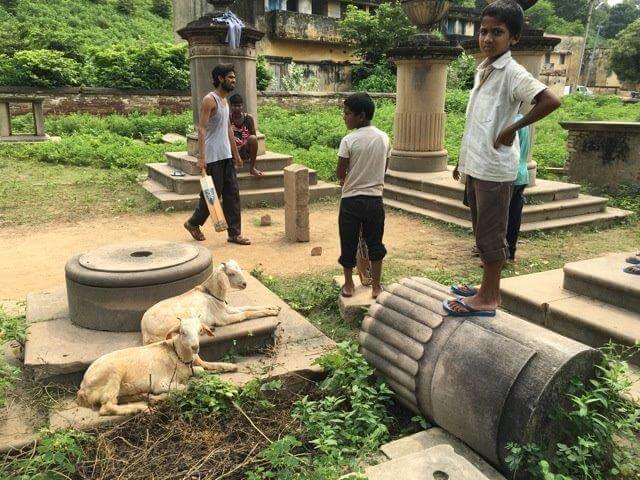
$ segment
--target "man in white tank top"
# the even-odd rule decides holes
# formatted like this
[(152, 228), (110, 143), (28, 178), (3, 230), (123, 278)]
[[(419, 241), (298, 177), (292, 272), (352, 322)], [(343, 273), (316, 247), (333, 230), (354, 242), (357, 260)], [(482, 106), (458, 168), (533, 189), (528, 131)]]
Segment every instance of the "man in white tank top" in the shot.
[[(241, 210), (239, 189), (235, 167), (243, 165), (237, 148), (230, 120), (228, 95), (236, 87), (236, 79), (233, 64), (220, 64), (213, 69), (212, 76), (215, 89), (204, 97), (199, 118), (198, 139), (199, 148), (198, 166), (203, 173), (212, 177), (217, 193), (222, 201), (222, 207), (228, 227), (228, 242), (249, 246), (250, 241), (241, 235)], [(190, 219), (183, 224), (195, 240), (202, 241), (206, 238), (200, 229), (209, 215), (208, 208), (201, 191), (199, 203)]]

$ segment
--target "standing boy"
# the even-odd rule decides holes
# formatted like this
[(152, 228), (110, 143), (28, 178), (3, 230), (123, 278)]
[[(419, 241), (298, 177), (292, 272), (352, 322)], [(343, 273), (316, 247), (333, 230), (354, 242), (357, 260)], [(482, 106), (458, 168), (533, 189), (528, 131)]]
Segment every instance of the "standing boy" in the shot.
[(263, 172), (256, 169), (256, 162), (258, 150), (258, 141), (254, 118), (250, 114), (245, 112), (243, 106), (243, 97), (239, 94), (234, 94), (228, 99), (231, 107), (231, 123), (240, 157), (244, 161), (250, 160), (250, 174), (257, 177), (263, 176)]
[(365, 93), (357, 93), (349, 96), (344, 103), (343, 116), (347, 129), (356, 129), (342, 139), (338, 152), (337, 176), (343, 186), (339, 217), (339, 231), (341, 247), (339, 262), (344, 268), (345, 282), (340, 295), (347, 297), (352, 296), (355, 288), (352, 277), (353, 269), (356, 265), (356, 256), (361, 229), (368, 249), (369, 258), (371, 262), (372, 296), (375, 300), (381, 292), (380, 280), (382, 267), (382, 261), (386, 254), (386, 250), (382, 241), (384, 230), (385, 215), (382, 198), (385, 173), (390, 152), (389, 136), (370, 124), (375, 112), (375, 106), (370, 96)]
[[(222, 200), (222, 208), (228, 227), (228, 242), (244, 245), (249, 245), (251, 241), (241, 236), (241, 210), (239, 190), (235, 167), (242, 165), (232, 130), (227, 96), (236, 87), (236, 79), (233, 64), (220, 64), (213, 68), (212, 75), (215, 90), (204, 97), (199, 118), (198, 139), (199, 152), (198, 157), (198, 166), (202, 173), (211, 176), (218, 195)], [(202, 241), (206, 238), (200, 229), (209, 215), (209, 211), (204, 197), (201, 191), (199, 203), (190, 219), (185, 222), (184, 226), (195, 240)]]
[[(524, 11), (514, 0), (498, 0), (486, 7), (482, 13), (479, 40), (479, 46), (486, 59), (478, 67), (475, 83), (467, 109), (467, 119), (460, 154), (459, 171), (466, 176), (466, 192), (470, 207), (475, 238), (483, 265), (483, 278), (480, 288), (469, 297), (443, 301), (443, 306), (450, 316), (495, 316), (496, 309), (501, 304), (500, 287), (501, 268), (510, 255), (506, 239), (508, 218), (513, 185), (517, 175), (520, 153), (516, 135), (518, 130), (544, 118), (560, 106), (558, 98), (513, 59), (510, 50), (519, 40), (524, 22)], [(521, 120), (513, 121), (522, 103), (535, 105)], [(453, 286), (454, 293), (462, 294), (468, 287), (463, 285)]]

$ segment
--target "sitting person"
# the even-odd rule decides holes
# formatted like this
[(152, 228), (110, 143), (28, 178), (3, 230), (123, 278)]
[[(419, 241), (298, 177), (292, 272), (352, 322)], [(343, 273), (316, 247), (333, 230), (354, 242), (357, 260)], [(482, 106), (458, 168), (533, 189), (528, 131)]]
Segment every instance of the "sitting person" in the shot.
[(234, 94), (229, 99), (231, 110), (230, 118), (233, 131), (240, 156), (243, 161), (250, 160), (250, 174), (259, 177), (263, 175), (263, 172), (255, 168), (258, 149), (258, 142), (254, 118), (249, 114), (244, 112), (243, 97), (239, 94)]

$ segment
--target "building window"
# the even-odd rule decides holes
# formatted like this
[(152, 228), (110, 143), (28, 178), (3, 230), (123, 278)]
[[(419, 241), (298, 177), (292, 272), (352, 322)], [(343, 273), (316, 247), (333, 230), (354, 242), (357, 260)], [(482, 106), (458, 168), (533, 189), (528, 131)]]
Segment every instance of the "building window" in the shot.
[(455, 20), (449, 19), (447, 21), (447, 34), (451, 34), (455, 33)]
[(562, 53), (564, 54), (560, 54), (559, 59), (559, 63), (562, 65), (564, 65), (566, 61), (566, 54)]
[(327, 0), (312, 0), (312, 14), (327, 16), (328, 16), (328, 4)]
[(298, 0), (287, 0), (286, 5), (286, 9), (287, 11), (298, 12)]
[(550, 64), (551, 62), (551, 53), (546, 53), (544, 63), (546, 64)]

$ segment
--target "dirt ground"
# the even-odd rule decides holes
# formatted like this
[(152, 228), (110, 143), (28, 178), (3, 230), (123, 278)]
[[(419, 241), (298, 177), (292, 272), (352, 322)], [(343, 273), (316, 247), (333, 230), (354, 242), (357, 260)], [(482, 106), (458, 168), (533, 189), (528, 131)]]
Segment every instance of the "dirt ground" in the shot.
[[(72, 255), (112, 243), (149, 240), (193, 241), (182, 225), (189, 213), (181, 213), (103, 218), (82, 222), (5, 228), (0, 231), (0, 264), (4, 273), (0, 278), (0, 299), (23, 299), (28, 292), (41, 290), (64, 284), (64, 265)], [(248, 272), (259, 263), (268, 274), (285, 276), (338, 267), (339, 243), (337, 229), (337, 206), (332, 204), (312, 205), (310, 217), (311, 243), (289, 243), (284, 237), (284, 208), (243, 210), (243, 234), (252, 240), (252, 246), (240, 246), (227, 243), (225, 233), (215, 233), (208, 223), (203, 229), (208, 239), (202, 244), (211, 249), (215, 261), (234, 259)], [(462, 238), (444, 228), (433, 228), (412, 217), (388, 211), (385, 232), (385, 243), (391, 255), (420, 251), (420, 257), (431, 260), (435, 264), (446, 261), (448, 251), (469, 244), (470, 239)], [(267, 227), (257, 226), (257, 220), (266, 213), (271, 215), (273, 223)], [(322, 246), (322, 256), (311, 257), (310, 252), (314, 246)]]

